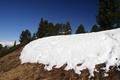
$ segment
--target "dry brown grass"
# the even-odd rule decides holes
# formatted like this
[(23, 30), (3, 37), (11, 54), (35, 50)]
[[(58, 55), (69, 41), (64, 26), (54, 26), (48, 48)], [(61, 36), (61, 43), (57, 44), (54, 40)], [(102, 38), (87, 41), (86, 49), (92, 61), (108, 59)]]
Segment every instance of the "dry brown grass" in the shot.
[(40, 73), (41, 69), (41, 65), (35, 64), (25, 64), (21, 65), (17, 66), (19, 67), (14, 68), (11, 70), (0, 75), (0, 80), (36, 80), (36, 76), (40, 74), (41, 73), (38, 74), (37, 72), (39, 71)]
[(18, 49), (17, 50), (13, 52), (8, 55), (4, 56), (5, 57), (0, 58), (0, 74), (7, 71), (11, 70), (13, 68), (18, 67), (16, 66), (20, 65), (20, 63), (19, 56), (22, 49), (22, 48)]

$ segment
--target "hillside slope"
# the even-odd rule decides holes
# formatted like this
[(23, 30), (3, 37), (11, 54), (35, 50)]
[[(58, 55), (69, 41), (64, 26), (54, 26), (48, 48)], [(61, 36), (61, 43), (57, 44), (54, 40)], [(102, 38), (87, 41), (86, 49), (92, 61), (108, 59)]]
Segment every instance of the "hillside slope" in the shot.
[[(90, 72), (88, 68), (80, 70), (79, 70), (81, 74), (77, 74), (75, 70), (74, 69), (70, 69), (66, 70), (67, 64), (64, 64), (59, 67), (60, 68), (56, 68), (56, 65), (53, 65), (51, 70), (49, 70), (46, 68), (46, 64), (42, 63), (28, 63), (30, 62), (22, 64), (21, 65), (21, 60), (19, 59), (20, 57), (21, 51), (23, 51), (23, 47), (21, 48), (20, 48), (11, 53), (10, 53), (7, 55), (1, 58), (0, 59), (0, 80), (120, 80), (120, 66), (118, 65), (114, 65), (109, 67), (109, 71), (106, 71), (105, 69), (106, 65), (105, 63), (97, 64), (94, 66), (95, 68), (93, 72), (93, 76), (90, 76)], [(81, 66), (81, 64), (77, 64), (77, 66)], [(85, 54), (83, 53), (81, 56), (82, 56)], [(31, 53), (34, 54), (36, 53)], [(46, 50), (48, 50), (47, 48)], [(31, 55), (30, 53), (29, 55)], [(58, 61), (60, 61), (59, 59)], [(47, 66), (49, 66), (48, 64)], [(34, 49), (35, 51), (35, 48)]]
[(23, 48), (20, 48), (4, 57), (0, 58), (0, 80), (120, 80), (120, 71), (117, 70), (115, 66), (111, 67), (111, 70), (108, 72), (107, 72), (107, 76), (104, 76), (105, 73), (106, 75), (106, 73), (103, 69), (104, 66), (105, 68), (104, 64), (102, 64), (96, 65), (96, 69), (99, 71), (94, 71), (94, 76), (89, 79), (89, 75), (90, 75), (88, 70), (87, 69), (81, 70), (81, 75), (76, 74), (74, 70), (73, 69), (65, 70), (64, 70), (66, 66), (66, 64), (65, 64), (59, 68), (53, 68), (53, 69), (49, 71), (43, 68), (46, 66), (42, 64), (35, 64), (31, 63), (33, 64), (28, 63), (24, 64), (20, 64), (19, 55), (20, 57), (20, 52), (21, 52)]
[(18, 67), (16, 66), (20, 65), (20, 60), (19, 59), (20, 53), (22, 50), (22, 48), (20, 48), (14, 51), (15, 52), (9, 53), (9, 54), (5, 56), (0, 58), (0, 74), (1, 74), (8, 71), (13, 68)]

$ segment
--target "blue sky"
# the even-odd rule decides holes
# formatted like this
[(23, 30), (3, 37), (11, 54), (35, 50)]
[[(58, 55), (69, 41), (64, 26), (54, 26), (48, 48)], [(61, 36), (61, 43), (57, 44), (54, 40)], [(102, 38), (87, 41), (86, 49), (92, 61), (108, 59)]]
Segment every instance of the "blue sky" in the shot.
[(63, 23), (67, 21), (68, 21), (71, 23), (73, 31), (75, 32), (76, 28), (82, 23), (85, 26), (86, 30), (90, 30), (91, 26), (96, 23), (96, 17), (98, 9), (98, 0), (0, 0), (0, 40), (17, 40), (17, 41), (19, 40), (19, 36), (22, 30), (28, 29), (32, 32), (33, 32), (37, 31), (38, 25), (40, 21), (41, 17), (48, 20), (49, 22), (58, 23), (56, 22)]

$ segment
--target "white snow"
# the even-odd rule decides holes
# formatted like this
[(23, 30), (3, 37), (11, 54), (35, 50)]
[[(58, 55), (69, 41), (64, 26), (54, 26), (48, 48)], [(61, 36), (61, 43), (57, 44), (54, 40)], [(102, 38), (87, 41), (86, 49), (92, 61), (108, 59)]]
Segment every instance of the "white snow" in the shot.
[[(87, 68), (91, 71), (91, 75), (94, 70), (95, 65), (98, 64), (102, 63), (106, 63), (106, 70), (108, 70), (110, 65), (120, 65), (120, 29), (113, 29), (115, 30), (111, 30), (99, 32), (93, 33), (77, 34), (71, 35), (55, 36), (38, 39), (34, 41), (33, 41), (26, 45), (20, 55), (21, 63), (38, 63), (49, 64), (49, 66), (46, 66), (48, 70), (52, 70), (52, 66), (57, 65), (56, 67), (58, 68), (59, 67), (66, 63), (68, 64), (66, 68), (66, 70), (73, 68), (76, 72), (76, 73), (80, 74), (80, 70)], [(80, 66), (76, 66), (77, 64), (81, 64), (79, 63), (83, 64)]]

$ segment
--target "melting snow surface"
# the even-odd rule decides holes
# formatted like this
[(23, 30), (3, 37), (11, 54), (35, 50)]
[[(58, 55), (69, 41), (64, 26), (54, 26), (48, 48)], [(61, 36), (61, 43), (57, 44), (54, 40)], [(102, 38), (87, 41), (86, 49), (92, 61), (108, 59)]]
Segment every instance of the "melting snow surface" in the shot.
[[(66, 68), (66, 70), (71, 69), (73, 68), (79, 75), (80, 71), (80, 70), (88, 68), (90, 71), (92, 73), (96, 64), (105, 63), (106, 63), (106, 70), (108, 70), (110, 65), (120, 65), (120, 29), (116, 29), (112, 30), (104, 31), (100, 32), (92, 33), (79, 34), (71, 35), (55, 36), (38, 39), (34, 41), (33, 41), (26, 45), (20, 55), (21, 63), (38, 63), (49, 64), (49, 66), (46, 66), (48, 70), (52, 70), (52, 66), (57, 65), (56, 67), (59, 67), (66, 63), (68, 64)], [(75, 66), (78, 64), (83, 64), (80, 66)]]

